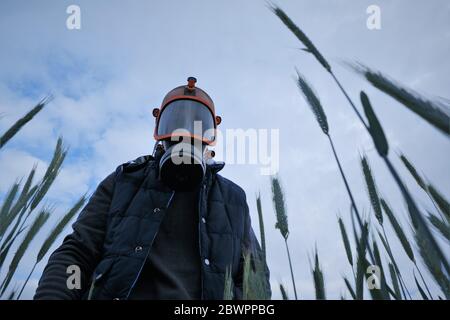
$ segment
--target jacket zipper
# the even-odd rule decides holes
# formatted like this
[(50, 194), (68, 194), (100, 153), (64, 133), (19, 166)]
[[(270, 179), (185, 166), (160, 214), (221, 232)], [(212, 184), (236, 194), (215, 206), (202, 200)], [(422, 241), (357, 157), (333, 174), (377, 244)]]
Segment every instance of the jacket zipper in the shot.
[(203, 196), (206, 189), (206, 182), (202, 184), (202, 189), (199, 195), (199, 209), (198, 207), (199, 212), (198, 231), (199, 248), (200, 258), (200, 262), (201, 270), (200, 274), (201, 280), (201, 298), (199, 299), (203, 300), (204, 296), (203, 288), (204, 288), (203, 284), (204, 278), (204, 274), (203, 276), (204, 270), (203, 259), (202, 255), (201, 236), (201, 227), (202, 221), (201, 223), (202, 216), (201, 212)]
[[(145, 258), (135, 279), (127, 294), (126, 299), (127, 301), (138, 280), (145, 264), (146, 263), (150, 253), (151, 247), (158, 233), (159, 229), (159, 226), (158, 229), (153, 237), (149, 247), (146, 254)], [(166, 206), (166, 210), (168, 209), (172, 201), (175, 191), (173, 191)]]

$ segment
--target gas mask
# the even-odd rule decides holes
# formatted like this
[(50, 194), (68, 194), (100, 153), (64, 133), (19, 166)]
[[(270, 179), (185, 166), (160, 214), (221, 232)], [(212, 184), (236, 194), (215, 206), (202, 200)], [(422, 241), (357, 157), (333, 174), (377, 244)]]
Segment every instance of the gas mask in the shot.
[(170, 141), (164, 141), (163, 144), (165, 151), (159, 162), (160, 178), (163, 183), (171, 189), (177, 191), (190, 191), (195, 189), (200, 185), (204, 178), (206, 171), (206, 167), (204, 153), (205, 147), (204, 145), (196, 146), (195, 144), (183, 142), (173, 143)]
[(206, 158), (211, 156), (212, 152), (206, 151), (207, 145), (214, 145), (216, 136), (216, 127), (222, 119), (215, 116), (213, 103), (210, 97), (201, 89), (195, 87), (196, 78), (189, 77), (187, 86), (177, 87), (167, 94), (160, 108), (156, 108), (152, 111), (156, 121), (154, 136), (158, 145), (161, 141), (164, 152), (159, 161), (159, 177), (166, 186), (175, 191), (188, 191), (193, 190), (199, 186), (203, 180), (206, 172)]

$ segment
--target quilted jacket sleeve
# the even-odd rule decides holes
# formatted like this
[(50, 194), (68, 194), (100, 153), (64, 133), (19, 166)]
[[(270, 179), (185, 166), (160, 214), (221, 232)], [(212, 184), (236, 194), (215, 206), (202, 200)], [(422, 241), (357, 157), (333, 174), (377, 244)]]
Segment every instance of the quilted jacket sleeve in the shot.
[[(101, 182), (87, 204), (81, 212), (73, 226), (73, 232), (66, 236), (61, 246), (52, 253), (40, 279), (34, 299), (45, 300), (74, 300), (81, 299), (88, 289), (90, 278), (95, 267), (101, 257), (104, 238), (106, 231), (106, 224), (114, 186), (114, 172)], [(69, 289), (67, 283), (68, 278), (73, 274), (73, 269), (68, 269), (71, 266), (76, 266), (80, 269), (81, 288), (77, 288)]]

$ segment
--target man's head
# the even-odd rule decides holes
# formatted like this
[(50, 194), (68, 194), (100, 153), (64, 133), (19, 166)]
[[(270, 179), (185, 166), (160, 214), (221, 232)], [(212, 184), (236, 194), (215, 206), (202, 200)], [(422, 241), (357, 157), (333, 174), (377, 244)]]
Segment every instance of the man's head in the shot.
[(214, 102), (206, 92), (195, 85), (197, 81), (195, 77), (189, 77), (187, 85), (180, 86), (173, 89), (165, 96), (160, 107), (153, 109), (153, 114), (156, 120), (154, 135), (155, 140), (160, 141), (178, 141), (184, 137), (187, 137), (198, 140), (207, 145), (213, 145), (215, 142), (217, 125), (221, 123), (221, 118), (215, 114), (215, 109)]
[(206, 92), (195, 85), (197, 81), (195, 77), (189, 77), (187, 85), (177, 87), (170, 91), (164, 98), (160, 108), (153, 109), (153, 114), (156, 119), (154, 135), (155, 140), (162, 142), (165, 152), (160, 161), (160, 177), (167, 186), (174, 190), (193, 190), (203, 179), (206, 168), (203, 157), (206, 145), (214, 145), (216, 141), (216, 127), (222, 121), (220, 117), (215, 115), (215, 109), (213, 101)]

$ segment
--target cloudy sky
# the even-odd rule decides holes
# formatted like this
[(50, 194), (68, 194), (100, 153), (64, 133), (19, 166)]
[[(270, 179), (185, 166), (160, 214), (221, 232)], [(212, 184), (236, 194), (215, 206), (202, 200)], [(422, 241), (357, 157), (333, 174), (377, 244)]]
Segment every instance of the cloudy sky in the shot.
[[(290, 231), (289, 241), (299, 297), (314, 298), (314, 288), (307, 258), (317, 245), (330, 299), (348, 295), (341, 276), (351, 274), (340, 236), (336, 218), (340, 213), (349, 224), (349, 201), (326, 139), (293, 81), (296, 66), (314, 86), (326, 110), (333, 139), (360, 209), (370, 210), (359, 163), (359, 155), (364, 152), (368, 155), (381, 193), (389, 200), (403, 224), (407, 228), (406, 211), (398, 191), (376, 153), (370, 139), (330, 77), (311, 56), (300, 50), (302, 46), (261, 0), (195, 1), (115, 1), (19, 1), (5, 0), (0, 2), (0, 132), (4, 131), (38, 101), (50, 92), (55, 99), (0, 152), (0, 195), (4, 195), (16, 178), (25, 176), (36, 162), (41, 175), (50, 158), (58, 136), (63, 136), (71, 151), (47, 201), (56, 206), (55, 216), (62, 214), (82, 193), (94, 191), (97, 184), (120, 164), (152, 151), (154, 121), (150, 111), (160, 104), (165, 93), (174, 87), (183, 84), (188, 76), (198, 77), (198, 85), (211, 95), (222, 118), (221, 129), (280, 129), (279, 175), (285, 189)], [(390, 140), (392, 160), (423, 208), (433, 209), (431, 203), (417, 188), (396, 157), (396, 152), (403, 152), (446, 195), (450, 194), (449, 141), (443, 135), (390, 98), (380, 93), (343, 65), (343, 61), (360, 61), (429, 96), (449, 97), (450, 79), (450, 3), (446, 0), (424, 1), (350, 0), (280, 1), (276, 1), (309, 36), (331, 63), (336, 73), (356, 101), (361, 88), (368, 93)], [(268, 176), (261, 175), (259, 165), (227, 165), (222, 174), (242, 186), (246, 192), (255, 229), (258, 234), (258, 221), (255, 209), (255, 194), (261, 192), (267, 236), (267, 249), (274, 298), (280, 298), (278, 283), (283, 282), (293, 295), (283, 238), (276, 229)], [(417, 294), (411, 274), (413, 267), (393, 237), (392, 242), (411, 293)], [(66, 7), (76, 3), (81, 9), (81, 30), (66, 29)], [(381, 8), (381, 30), (368, 30), (366, 8), (373, 3)], [(36, 269), (24, 297), (31, 298), (44, 264)], [(28, 254), (18, 274), (17, 283), (27, 274), (35, 258)], [(46, 237), (46, 229), (39, 237)]]

